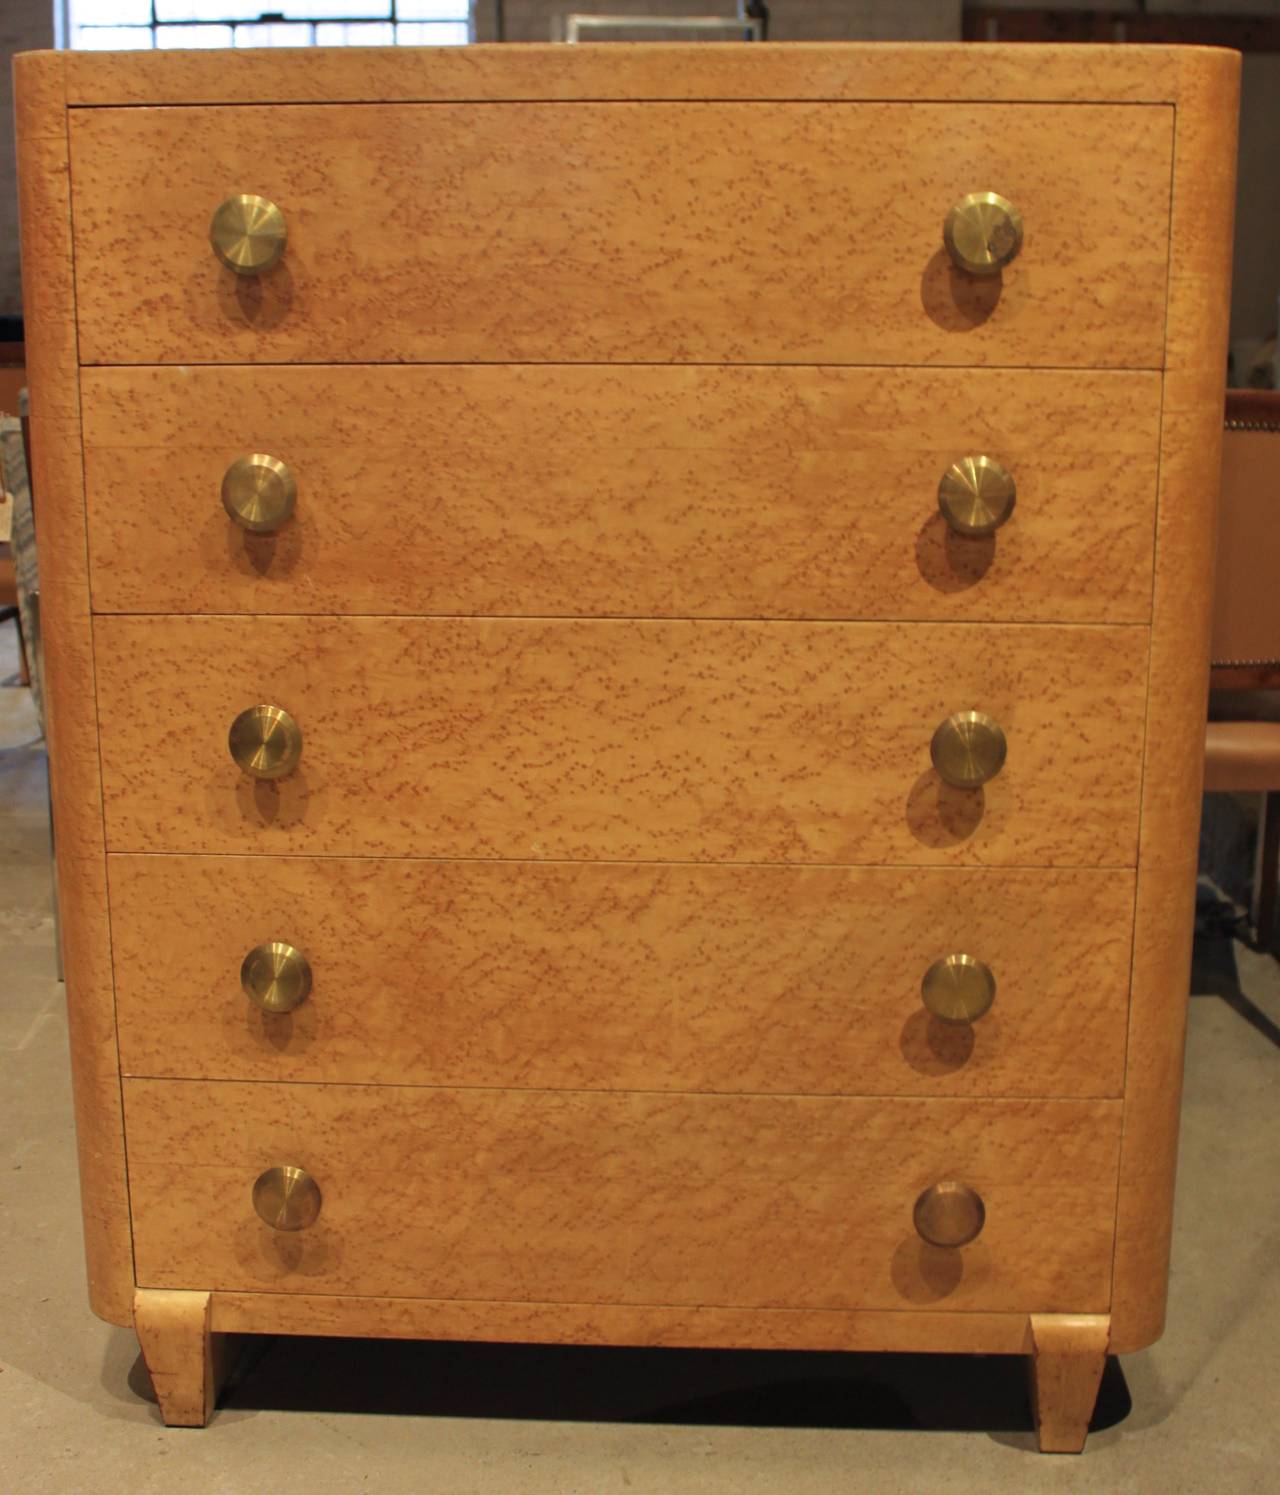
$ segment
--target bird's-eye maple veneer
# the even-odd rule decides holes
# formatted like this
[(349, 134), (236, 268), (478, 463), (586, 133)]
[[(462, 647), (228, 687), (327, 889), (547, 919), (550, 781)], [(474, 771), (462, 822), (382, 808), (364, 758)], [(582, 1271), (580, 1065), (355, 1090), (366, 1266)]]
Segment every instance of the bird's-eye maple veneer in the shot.
[(214, 1401), (220, 1336), (249, 1332), (673, 1345), (1023, 1353), (1033, 1358), (1041, 1447), (1081, 1448), (1105, 1355), (1147, 1345), (1163, 1327), (1194, 874), (1233, 194), (1237, 56), (1194, 48), (706, 46), (27, 55), (17, 59), (23, 251), (58, 850), (91, 1304), (109, 1322), (135, 1325), (168, 1423), (202, 1423)]

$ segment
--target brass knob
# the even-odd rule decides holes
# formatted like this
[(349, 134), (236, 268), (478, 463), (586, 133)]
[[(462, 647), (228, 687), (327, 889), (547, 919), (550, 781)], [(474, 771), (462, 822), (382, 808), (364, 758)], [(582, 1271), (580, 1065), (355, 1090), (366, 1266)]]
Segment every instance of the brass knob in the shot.
[(1007, 749), (1006, 738), (999, 724), (989, 716), (977, 711), (969, 710), (953, 714), (940, 724), (933, 736), (930, 750), (934, 767), (945, 782), (957, 788), (972, 789), (980, 787), (996, 776), (1004, 765)]
[(291, 945), (280, 941), (269, 941), (250, 950), (242, 962), (240, 974), (241, 985), (247, 997), (267, 1013), (286, 1013), (301, 1005), (310, 994), (312, 979), (309, 963), (301, 952)]
[(253, 1207), (261, 1219), (274, 1229), (282, 1231), (298, 1231), (314, 1223), (320, 1213), (321, 1193), (315, 1181), (304, 1169), (291, 1165), (271, 1167), (255, 1180), (252, 1192)]
[(1009, 519), (1016, 503), (1016, 486), (1010, 473), (995, 459), (981, 455), (962, 458), (950, 465), (939, 483), (938, 502), (940, 510), (952, 530), (961, 535), (979, 537), (991, 534)]
[(993, 192), (978, 192), (966, 195), (952, 207), (944, 223), (943, 236), (946, 248), (956, 266), (967, 273), (978, 276), (996, 275), (1020, 252), (1023, 240), (1022, 216), (1010, 201)]
[(214, 213), (210, 228), (210, 241), (215, 253), (225, 266), (240, 275), (258, 275), (273, 267), (280, 259), (286, 246), (287, 230), (282, 212), (271, 200), (252, 194), (237, 194), (222, 202)]
[(965, 1184), (953, 1181), (934, 1183), (920, 1195), (915, 1204), (913, 1214), (915, 1228), (923, 1240), (937, 1247), (958, 1248), (971, 1242), (980, 1234), (985, 1222), (985, 1207), (980, 1196)]
[(996, 995), (996, 983), (992, 972), (986, 964), (970, 955), (955, 953), (934, 962), (925, 973), (922, 984), (922, 997), (925, 1008), (934, 1016), (945, 1023), (968, 1024), (980, 1019), (990, 1008)]
[(270, 780), (284, 777), (296, 767), (302, 751), (302, 735), (295, 720), (284, 708), (261, 703), (241, 712), (234, 720), (229, 731), (228, 744), (232, 757), (244, 772), (257, 779)]
[(288, 520), (294, 508), (297, 492), (295, 479), (287, 465), (273, 456), (262, 453), (253, 453), (237, 458), (226, 470), (221, 487), (222, 503), (229, 516), (246, 530), (256, 533), (265, 533), (277, 530)]

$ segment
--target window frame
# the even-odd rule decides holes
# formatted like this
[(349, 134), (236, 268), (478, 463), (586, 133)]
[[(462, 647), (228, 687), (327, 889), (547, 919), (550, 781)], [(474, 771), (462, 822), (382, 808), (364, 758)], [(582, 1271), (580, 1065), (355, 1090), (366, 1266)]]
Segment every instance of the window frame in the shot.
[[(167, 50), (158, 45), (158, 33), (168, 27), (229, 27), (233, 41), (226, 47), (209, 50), (236, 50), (235, 34), (238, 27), (278, 24), (310, 27), (310, 41), (300, 45), (317, 47), (316, 28), (323, 25), (396, 25), (448, 26), (465, 23), (468, 30), (467, 43), (476, 41), (475, 0), (457, 0), (458, 15), (437, 20), (397, 16), (399, 0), (385, 0), (387, 14), (379, 16), (359, 15), (335, 16), (286, 16), (270, 8), (273, 0), (263, 0), (264, 10), (256, 17), (209, 16), (201, 19), (163, 20), (158, 17), (156, 0), (148, 0), (150, 19), (147, 23), (123, 21), (99, 23), (103, 29), (108, 26), (151, 32), (151, 47), (136, 50)], [(99, 29), (98, 24), (77, 22), (74, 14), (75, 0), (57, 0), (54, 17), (55, 46), (62, 49), (93, 50), (76, 47), (74, 38), (78, 29)], [(219, 0), (202, 0), (212, 12), (218, 7)], [(357, 47), (361, 44), (344, 41), (326, 44)], [(391, 45), (421, 45), (425, 43), (396, 43), (393, 29)]]

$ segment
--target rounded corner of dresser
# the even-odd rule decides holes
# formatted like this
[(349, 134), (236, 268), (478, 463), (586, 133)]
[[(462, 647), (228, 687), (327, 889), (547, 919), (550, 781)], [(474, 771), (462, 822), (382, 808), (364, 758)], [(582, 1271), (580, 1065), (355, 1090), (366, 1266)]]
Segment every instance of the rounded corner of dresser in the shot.
[(21, 51), (12, 54), (10, 61), (15, 84), (20, 88), (38, 79), (61, 73), (64, 66), (64, 55), (61, 50), (46, 48)]
[[(1177, 48), (1177, 105), (1180, 112), (1189, 106), (1196, 112), (1203, 111), (1205, 119), (1212, 122), (1211, 128), (1225, 127), (1232, 132), (1237, 130), (1243, 59), (1240, 51), (1225, 47), (1189, 46)], [(1224, 143), (1219, 135), (1218, 144)]]
[(98, 1319), (116, 1327), (130, 1329), (134, 1328), (134, 1310), (136, 1289), (132, 1272), (126, 1274), (121, 1273), (107, 1279), (95, 1279), (91, 1277), (88, 1282), (88, 1300), (91, 1311)]
[(1119, 1308), (1113, 1308), (1108, 1353), (1114, 1356), (1124, 1356), (1144, 1350), (1158, 1341), (1165, 1332), (1168, 1294), (1167, 1283), (1163, 1282), (1145, 1295), (1142, 1301), (1129, 1303)]
[(1208, 45), (1203, 44), (1177, 48), (1179, 64), (1185, 72), (1220, 83), (1235, 84), (1242, 72), (1243, 53), (1238, 49), (1222, 45)]

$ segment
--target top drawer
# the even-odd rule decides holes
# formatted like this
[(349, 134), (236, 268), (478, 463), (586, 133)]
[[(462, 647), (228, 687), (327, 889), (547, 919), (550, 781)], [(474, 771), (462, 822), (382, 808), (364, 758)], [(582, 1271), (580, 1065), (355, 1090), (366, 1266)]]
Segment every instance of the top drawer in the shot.
[[(713, 102), (230, 106), (72, 110), (71, 159), (80, 350), (85, 363), (434, 361), (830, 363), (1159, 367), (1162, 356), (1173, 110), (1168, 106)], [(1022, 213), (1023, 250), (1003, 273), (978, 278), (954, 269), (942, 242), (942, 222), (958, 198), (975, 191), (998, 191)], [(282, 261), (261, 276), (239, 276), (220, 265), (207, 240), (214, 208), (236, 192), (266, 196), (283, 210), (289, 240)]]

